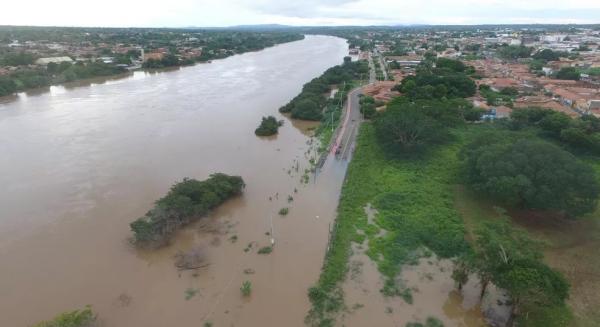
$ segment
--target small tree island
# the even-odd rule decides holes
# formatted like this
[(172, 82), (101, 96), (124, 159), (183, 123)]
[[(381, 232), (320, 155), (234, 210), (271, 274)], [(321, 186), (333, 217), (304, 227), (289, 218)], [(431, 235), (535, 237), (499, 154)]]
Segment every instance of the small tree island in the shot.
[(263, 117), (260, 126), (255, 130), (255, 134), (258, 136), (269, 136), (274, 135), (278, 133), (278, 128), (283, 125), (283, 121), (277, 121), (277, 119), (273, 116), (269, 116), (267, 117)]
[(185, 178), (180, 182), (173, 185), (167, 195), (155, 202), (154, 208), (147, 212), (145, 216), (139, 218), (129, 225), (134, 234), (134, 241), (137, 245), (150, 246), (157, 246), (164, 245), (178, 228), (204, 216), (211, 210), (233, 197), (242, 193), (245, 184), (242, 178), (238, 176), (231, 176), (221, 173), (211, 174), (208, 179), (201, 181)]

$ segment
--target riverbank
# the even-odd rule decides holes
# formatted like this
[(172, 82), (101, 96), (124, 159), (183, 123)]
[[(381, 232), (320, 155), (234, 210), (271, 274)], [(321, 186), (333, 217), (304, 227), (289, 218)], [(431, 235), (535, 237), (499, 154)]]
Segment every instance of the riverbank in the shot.
[(132, 69), (128, 69), (118, 66), (101, 62), (78, 62), (74, 64), (67, 64), (66, 66), (53, 64), (52, 69), (40, 66), (33, 69), (22, 69), (5, 76), (0, 76), (0, 99), (10, 97), (18, 93), (32, 91), (40, 91), (53, 86), (64, 85), (70, 83), (84, 82), (88, 80), (99, 78), (113, 78), (119, 76), (124, 76), (136, 71), (145, 71), (149, 72), (191, 66), (201, 63), (210, 63), (214, 60), (224, 59), (232, 56), (246, 53), (260, 51), (281, 44), (303, 40), (305, 36), (301, 34), (290, 34), (286, 37), (285, 33), (281, 38), (273, 38), (272, 44), (262, 45), (258, 47), (246, 47), (232, 51), (205, 54), (199, 57), (190, 59), (180, 59), (173, 55), (169, 55), (170, 60), (164, 62), (152, 60), (148, 66)]
[[(473, 242), (475, 233), (487, 221), (501, 218), (496, 208), (499, 204), (476, 195), (461, 185), (459, 151), (466, 144), (479, 137), (493, 126), (489, 125), (469, 125), (453, 129), (450, 142), (434, 147), (425, 155), (410, 158), (390, 159), (378, 144), (372, 123), (364, 123), (359, 134), (357, 146), (343, 187), (330, 249), (327, 255), (319, 281), (309, 292), (312, 305), (307, 321), (314, 326), (331, 326), (341, 321), (347, 326), (359, 326), (363, 323), (402, 324), (417, 321), (423, 322), (431, 316), (443, 322), (445, 326), (487, 326), (489, 319), (506, 320), (509, 312), (508, 307), (494, 305), (497, 292), (493, 290), (480, 305), (478, 298), (479, 286), (476, 277), (472, 276), (462, 292), (457, 292), (451, 275), (452, 263), (447, 260), (464, 253)], [(514, 225), (525, 228), (531, 237), (544, 242), (545, 262), (565, 275), (572, 286), (571, 294), (568, 304), (576, 320), (568, 321), (571, 315), (566, 307), (539, 308), (528, 315), (526, 326), (593, 326), (598, 318), (594, 308), (599, 301), (596, 281), (588, 278), (597, 274), (597, 264), (600, 257), (594, 249), (600, 240), (598, 211), (577, 221), (557, 220), (512, 209), (508, 211)], [(600, 173), (595, 160), (594, 167)]]

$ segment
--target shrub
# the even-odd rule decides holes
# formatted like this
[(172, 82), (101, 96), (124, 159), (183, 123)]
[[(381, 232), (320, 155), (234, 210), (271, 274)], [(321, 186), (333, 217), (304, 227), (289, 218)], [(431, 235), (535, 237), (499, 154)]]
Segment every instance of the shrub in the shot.
[(257, 253), (260, 254), (269, 254), (271, 253), (273, 249), (272, 246), (267, 246), (260, 248)]
[(243, 296), (247, 297), (250, 296), (250, 295), (252, 291), (252, 285), (250, 281), (244, 281), (240, 289)]
[(283, 121), (277, 121), (277, 119), (273, 116), (269, 116), (267, 117), (263, 117), (260, 126), (255, 130), (255, 134), (258, 136), (269, 136), (274, 135), (278, 133), (278, 128), (283, 125)]
[(90, 306), (86, 306), (83, 310), (76, 310), (68, 312), (63, 313), (57, 316), (53, 320), (41, 322), (32, 327), (91, 327), (94, 323), (96, 321), (96, 317), (92, 311)]

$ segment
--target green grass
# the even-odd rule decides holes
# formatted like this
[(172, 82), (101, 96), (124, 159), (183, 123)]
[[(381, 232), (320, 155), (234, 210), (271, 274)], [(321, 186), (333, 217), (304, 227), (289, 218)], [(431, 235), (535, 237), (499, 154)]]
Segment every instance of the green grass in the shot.
[[(451, 258), (467, 250), (473, 240), (473, 232), (483, 221), (500, 216), (500, 212), (492, 201), (474, 194), (461, 184), (461, 165), (458, 154), (463, 145), (480, 136), (494, 125), (487, 124), (463, 126), (452, 130), (452, 139), (445, 144), (432, 147), (423, 155), (390, 159), (377, 144), (372, 124), (365, 123), (361, 128), (354, 157), (348, 168), (347, 177), (342, 190), (332, 243), (317, 284), (308, 291), (312, 307), (305, 321), (314, 326), (334, 326), (337, 313), (345, 307), (341, 290), (341, 283), (346, 277), (352, 242), (368, 244), (367, 255), (376, 263), (385, 281), (382, 294), (392, 296), (401, 296), (409, 303), (411, 295), (408, 289), (397, 281), (402, 265), (415, 263), (430, 250), (441, 258)], [(564, 247), (572, 242), (563, 240), (567, 236), (577, 238), (580, 232), (571, 233), (559, 228), (551, 232), (541, 229), (528, 228), (534, 237), (546, 241), (551, 250), (555, 250), (559, 253), (550, 255), (550, 265), (562, 271), (560, 262), (567, 260)], [(529, 313), (527, 321), (521, 321), (521, 326), (567, 326), (571, 315), (569, 307), (548, 309)], [(590, 310), (590, 306), (579, 308), (576, 300), (572, 306), (577, 326), (593, 326), (588, 323), (595, 320), (595, 310)], [(592, 272), (598, 270), (582, 260), (600, 263), (600, 253), (591, 251), (580, 257), (569, 254), (568, 258), (576, 258), (569, 265), (582, 265)], [(584, 222), (583, 226), (591, 225), (588, 246), (600, 243), (600, 223)], [(369, 224), (364, 208), (370, 202), (378, 211), (373, 224)], [(600, 176), (600, 162), (594, 158), (581, 158), (593, 164)], [(600, 296), (596, 296), (597, 291), (590, 294), (595, 304), (600, 303)], [(582, 284), (567, 273), (567, 277), (572, 284)], [(522, 131), (523, 137), (537, 137), (530, 132)], [(600, 283), (587, 284), (596, 289)], [(600, 219), (588, 218), (594, 222)], [(381, 235), (381, 229), (388, 231)], [(594, 217), (600, 217), (599, 211)]]
[[(352, 241), (360, 243), (367, 239), (369, 248), (367, 253), (377, 264), (386, 281), (383, 293), (389, 295), (397, 295), (409, 298), (404, 287), (394, 282), (403, 264), (415, 262), (425, 246), (441, 257), (453, 257), (469, 247), (464, 238), (464, 228), (462, 220), (454, 208), (452, 190), (459, 167), (455, 156), (460, 148), (458, 141), (434, 148), (427, 155), (417, 158), (393, 160), (387, 157), (377, 143), (372, 125), (366, 122), (361, 128), (354, 157), (348, 169), (347, 178), (342, 190), (332, 245), (327, 255), (319, 281), (308, 293), (313, 306), (307, 317), (307, 323), (319, 326), (330, 326), (334, 324), (335, 314), (344, 307), (339, 288), (346, 275)], [(369, 225), (363, 208), (370, 202), (379, 212), (375, 220), (376, 225)], [(381, 228), (388, 230), (384, 237), (378, 236)], [(364, 235), (357, 233), (359, 229), (364, 231)]]

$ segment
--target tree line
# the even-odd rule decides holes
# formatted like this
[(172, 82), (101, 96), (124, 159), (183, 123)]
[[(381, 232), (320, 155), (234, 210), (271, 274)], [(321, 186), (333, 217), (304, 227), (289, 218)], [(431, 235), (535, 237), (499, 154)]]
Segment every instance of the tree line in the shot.
[(368, 64), (364, 61), (358, 61), (354, 62), (350, 61), (350, 57), (346, 57), (343, 64), (332, 67), (325, 71), (321, 76), (314, 79), (304, 85), (300, 94), (294, 98), (287, 104), (281, 107), (279, 111), (283, 113), (291, 113), (291, 118), (317, 121), (323, 119), (323, 111), (327, 103), (327, 96), (333, 85), (339, 85), (343, 83), (350, 83), (355, 80), (365, 77), (368, 72)]

